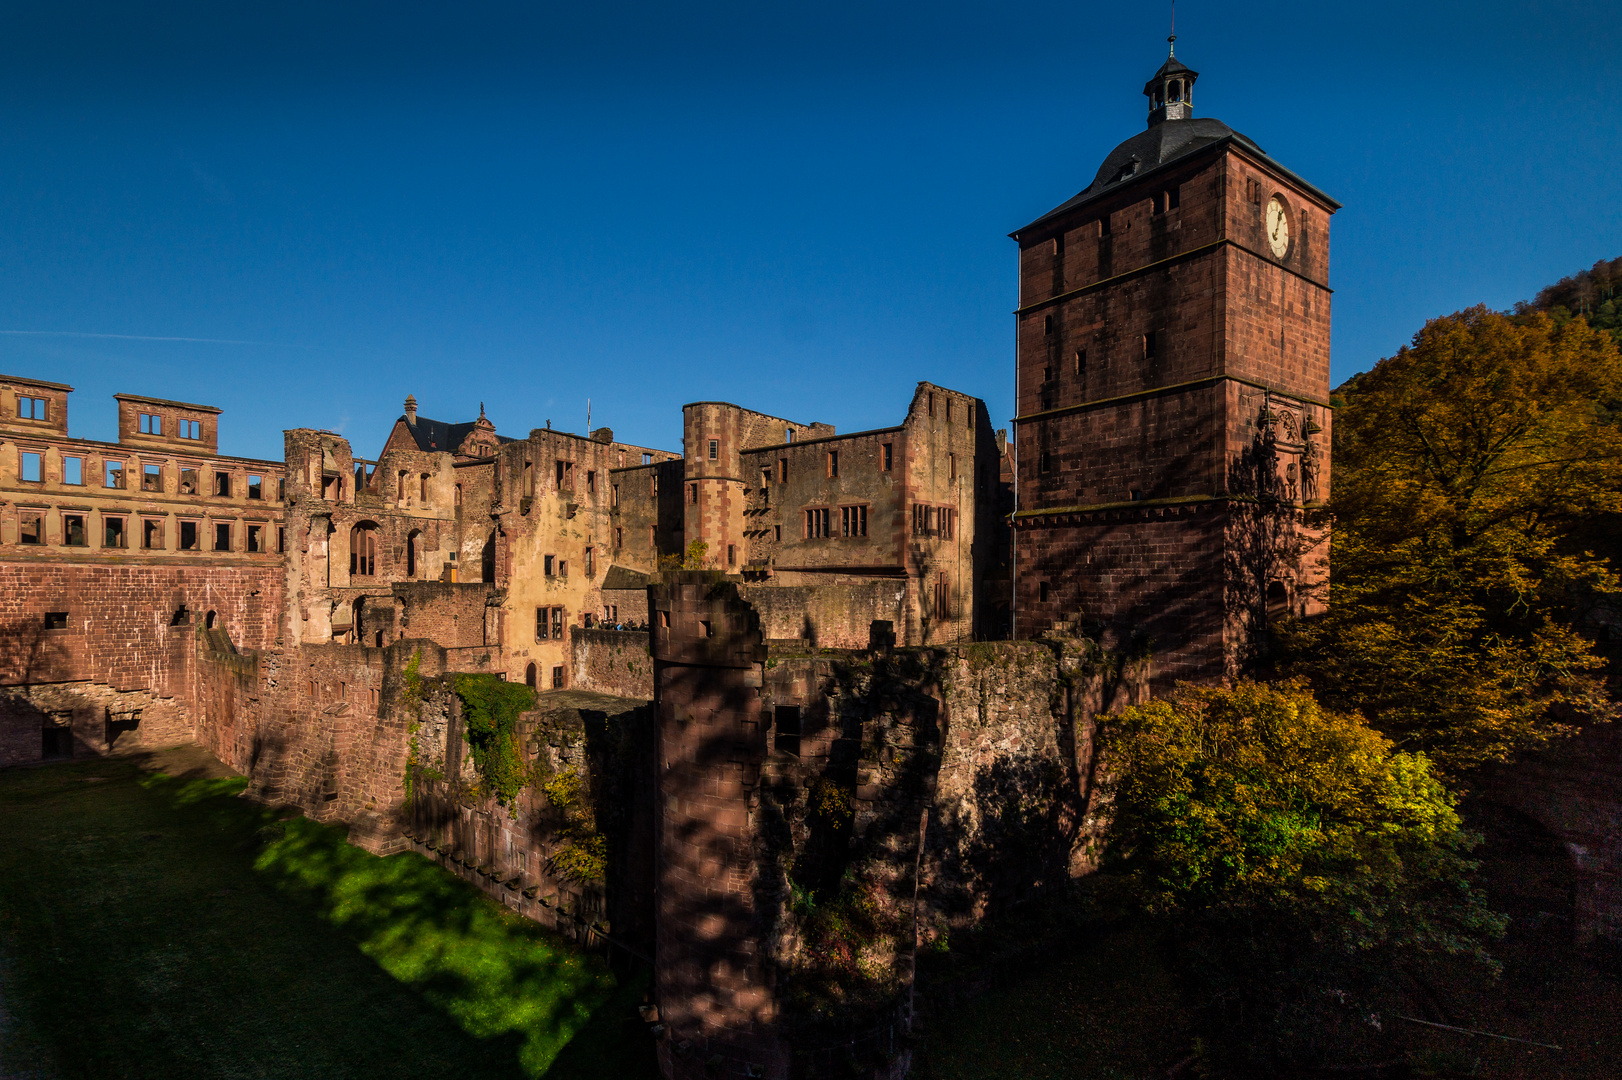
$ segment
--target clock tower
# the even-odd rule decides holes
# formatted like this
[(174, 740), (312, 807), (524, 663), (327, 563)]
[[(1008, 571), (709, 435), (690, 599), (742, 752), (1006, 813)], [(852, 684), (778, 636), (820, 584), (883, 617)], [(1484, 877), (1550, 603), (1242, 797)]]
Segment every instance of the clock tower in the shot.
[(1215, 119), (1194, 117), (1193, 89), (1199, 75), (1171, 55), (1146, 85), (1148, 128), (1116, 146), (1081, 193), (1011, 235), (1020, 248), (1016, 402), (1015, 635), (1027, 639), (1069, 622), (1122, 655), (1145, 656), (1156, 687), (1178, 679), (1210, 681), (1242, 671), (1263, 643), (1268, 622), (1319, 611), (1326, 599), (1328, 542), (1322, 506), (1330, 488), (1330, 352), (1329, 225), (1339, 203), (1268, 156), (1255, 142)]

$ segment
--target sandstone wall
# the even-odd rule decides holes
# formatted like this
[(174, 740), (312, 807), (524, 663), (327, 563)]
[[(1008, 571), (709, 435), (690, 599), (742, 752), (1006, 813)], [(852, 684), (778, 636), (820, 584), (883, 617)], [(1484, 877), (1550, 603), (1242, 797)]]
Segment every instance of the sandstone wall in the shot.
[(647, 700), (653, 697), (653, 661), (649, 652), (649, 633), (575, 627), (571, 629), (572, 666), (569, 685), (574, 689), (614, 695), (618, 697)]

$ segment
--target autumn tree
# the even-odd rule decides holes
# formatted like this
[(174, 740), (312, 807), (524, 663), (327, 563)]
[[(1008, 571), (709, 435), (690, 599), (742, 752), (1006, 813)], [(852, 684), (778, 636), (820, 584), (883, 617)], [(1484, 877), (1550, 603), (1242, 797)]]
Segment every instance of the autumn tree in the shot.
[(1573, 723), (1610, 716), (1594, 646), (1577, 628), (1583, 604), (1618, 592), (1618, 580), (1607, 560), (1584, 545), (1593, 522), (1622, 509), (1622, 358), (1612, 337), (1577, 318), (1560, 323), (1541, 312), (1511, 316), (1478, 307), (1427, 323), (1410, 345), (1342, 386), (1335, 430), (1333, 574), (1328, 615), (1286, 627), (1280, 633), (1286, 669), (1308, 675), (1327, 703), (1358, 711), (1405, 750), (1424, 751), (1454, 777), (1570, 730)]
[(1159, 915), (1176, 965), (1200, 1005), (1213, 1067), (1226, 1074), (1293, 1075), (1292, 1069), (1388, 1052), (1378, 1017), (1390, 1015), (1402, 995), (1400, 969), (1441, 954), (1469, 954), (1485, 961), (1484, 942), (1503, 927), (1469, 882), (1471, 838), (1463, 832), (1451, 797), (1424, 755), (1400, 751), (1357, 717), (1324, 710), (1303, 683), (1240, 683), (1230, 688), (1181, 687), (1176, 694), (1105, 719), (1100, 739), (1109, 803), (1108, 858), (1149, 912)]

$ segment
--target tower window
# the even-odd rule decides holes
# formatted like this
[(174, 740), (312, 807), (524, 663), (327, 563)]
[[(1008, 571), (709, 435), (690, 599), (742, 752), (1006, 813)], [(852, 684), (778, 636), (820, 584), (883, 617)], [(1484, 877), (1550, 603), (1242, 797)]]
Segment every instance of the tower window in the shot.
[(1086, 369), (1087, 354), (1085, 349), (1077, 349), (1074, 354), (1075, 373), (1080, 374)]
[(1180, 188), (1174, 187), (1165, 193), (1167, 209), (1177, 209), (1180, 205)]
[(1110, 216), (1106, 215), (1099, 219), (1099, 233), (1100, 237), (1107, 236), (1111, 234)]
[(1049, 583), (1045, 582), (1039, 583), (1039, 598), (1041, 602), (1047, 602), (1049, 597)]
[(1154, 359), (1157, 355), (1157, 333), (1152, 331), (1143, 335), (1143, 359)]
[(708, 441), (708, 460), (718, 460), (718, 440), (712, 439)]
[(882, 446), (882, 469), (889, 472), (892, 468), (893, 456), (891, 443), (884, 443)]
[(1053, 334), (1054, 330), (1054, 321), (1052, 316), (1049, 315), (1044, 317), (1044, 332), (1047, 336)]
[(829, 478), (837, 478), (839, 475), (839, 453), (836, 451), (829, 451), (827, 457), (827, 474)]
[(1045, 474), (1050, 472), (1052, 467), (1051, 454), (1047, 452), (1042, 452), (1039, 456), (1039, 472)]

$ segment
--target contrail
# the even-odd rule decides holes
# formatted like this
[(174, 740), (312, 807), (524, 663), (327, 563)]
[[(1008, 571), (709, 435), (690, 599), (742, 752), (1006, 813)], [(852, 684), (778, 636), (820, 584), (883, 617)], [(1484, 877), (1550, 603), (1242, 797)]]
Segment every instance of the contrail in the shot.
[(176, 336), (160, 336), (64, 331), (22, 330), (0, 330), (0, 335), (13, 336), (50, 336), (137, 341), (191, 343), (306, 349), (310, 346), (258, 341), (221, 339), (212, 339)]

